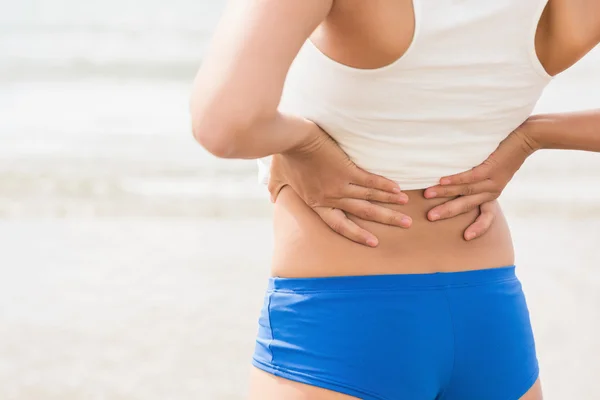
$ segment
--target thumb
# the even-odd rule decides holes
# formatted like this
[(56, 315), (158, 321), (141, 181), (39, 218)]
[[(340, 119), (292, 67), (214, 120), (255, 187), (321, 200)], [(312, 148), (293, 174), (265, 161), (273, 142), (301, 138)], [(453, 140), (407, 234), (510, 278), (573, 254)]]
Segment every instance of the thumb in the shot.
[(282, 181), (282, 180), (271, 177), (268, 184), (268, 189), (270, 193), (270, 202), (275, 203), (279, 194), (283, 188), (288, 184)]

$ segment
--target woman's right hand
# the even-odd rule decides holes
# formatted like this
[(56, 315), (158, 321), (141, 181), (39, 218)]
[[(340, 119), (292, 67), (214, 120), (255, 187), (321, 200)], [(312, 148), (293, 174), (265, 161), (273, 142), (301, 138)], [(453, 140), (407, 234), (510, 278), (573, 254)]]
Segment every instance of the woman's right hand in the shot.
[(383, 177), (369, 173), (356, 166), (329, 135), (315, 125), (315, 130), (304, 145), (292, 151), (272, 156), (269, 185), (271, 201), (275, 202), (279, 193), (284, 186), (289, 185), (321, 218), (334, 231), (351, 240), (367, 246), (376, 247), (378, 242), (376, 237), (350, 220), (345, 213), (354, 215), (365, 220), (406, 228), (410, 227), (412, 222), (411, 218), (396, 211), (371, 202), (398, 204), (407, 204), (408, 196), (402, 192), (396, 183)]

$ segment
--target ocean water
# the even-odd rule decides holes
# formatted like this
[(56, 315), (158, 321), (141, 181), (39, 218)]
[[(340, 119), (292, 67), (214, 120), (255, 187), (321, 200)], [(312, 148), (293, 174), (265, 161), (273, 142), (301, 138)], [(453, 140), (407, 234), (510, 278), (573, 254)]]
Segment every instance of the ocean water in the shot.
[[(175, 215), (186, 216), (261, 215), (269, 211), (266, 190), (256, 184), (254, 161), (225, 161), (214, 158), (193, 141), (190, 131), (188, 104), (191, 83), (224, 4), (222, 0), (175, 0), (167, 3), (159, 1), (109, 0), (100, 2), (69, 0), (0, 0), (0, 111), (0, 216), (13, 217), (28, 215), (43, 216)], [(600, 189), (590, 183), (600, 179), (600, 156), (573, 152), (545, 152), (533, 157), (506, 192), (507, 200), (525, 197), (556, 201), (573, 200), (555, 193), (557, 188), (587, 187), (577, 199), (591, 206), (600, 198)], [(538, 111), (579, 109), (600, 106), (600, 51), (595, 51), (572, 70), (553, 81), (538, 106)], [(242, 196), (246, 200), (243, 208), (236, 204)]]

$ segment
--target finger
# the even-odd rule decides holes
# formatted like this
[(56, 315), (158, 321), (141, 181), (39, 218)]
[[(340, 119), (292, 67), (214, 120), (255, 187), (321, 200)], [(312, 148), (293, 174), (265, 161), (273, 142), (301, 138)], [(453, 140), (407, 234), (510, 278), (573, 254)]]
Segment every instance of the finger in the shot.
[(487, 192), (491, 192), (493, 193), (497, 192), (493, 181), (488, 179), (474, 183), (462, 185), (454, 185), (444, 186), (440, 185), (425, 189), (424, 197), (429, 199), (434, 198), (444, 198), (460, 196), (470, 196), (476, 194)]
[(427, 213), (428, 219), (431, 221), (441, 220), (451, 218), (461, 214), (467, 213), (477, 208), (483, 203), (493, 200), (493, 196), (489, 193), (483, 193), (470, 196), (462, 196), (444, 203), (435, 207)]
[(344, 197), (377, 202), (387, 203), (406, 204), (408, 201), (408, 196), (404, 193), (391, 193), (381, 190), (350, 184), (342, 195)]
[(481, 181), (489, 177), (489, 175), (491, 168), (491, 164), (487, 163), (485, 162), (477, 166), (468, 171), (444, 177), (440, 179), (440, 185), (461, 185), (470, 184), (476, 182)]
[(378, 241), (376, 237), (367, 231), (361, 228), (348, 218), (342, 210), (325, 207), (318, 207), (313, 209), (331, 229), (341, 235), (357, 243), (369, 246), (370, 247), (375, 247), (378, 245)]
[(378, 175), (373, 174), (366, 171), (358, 167), (356, 167), (350, 183), (368, 188), (381, 190), (386, 192), (395, 193), (400, 193), (401, 189), (397, 183), (391, 180)]
[(488, 158), (484, 162), (470, 170), (465, 172), (441, 178), (440, 185), (454, 185), (471, 183), (482, 180), (488, 177), (493, 168), (499, 164), (501, 159), (503, 165), (517, 163), (521, 165), (525, 156), (525, 158), (535, 151), (530, 142), (519, 133), (518, 129), (505, 138)]
[(469, 241), (481, 236), (487, 232), (493, 223), (495, 219), (495, 206), (494, 202), (483, 203), (480, 207), (480, 214), (474, 222), (465, 231), (464, 236), (465, 240)]
[(412, 223), (412, 219), (404, 214), (399, 212), (382, 206), (376, 205), (364, 200), (352, 199), (342, 199), (338, 202), (337, 207), (351, 214), (368, 221), (376, 222), (388, 225), (397, 226), (405, 228), (409, 228)]

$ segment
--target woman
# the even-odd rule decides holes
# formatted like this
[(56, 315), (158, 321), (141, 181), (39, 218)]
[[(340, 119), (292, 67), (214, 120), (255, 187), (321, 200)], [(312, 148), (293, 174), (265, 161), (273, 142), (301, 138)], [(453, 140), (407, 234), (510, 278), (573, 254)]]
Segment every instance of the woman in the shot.
[(256, 346), (251, 399), (487, 400), (542, 399), (537, 362), (527, 306), (513, 266), (514, 260), (510, 231), (495, 200), (529, 154), (543, 148), (600, 151), (600, 112), (529, 116), (550, 78), (571, 66), (600, 41), (600, 0), (541, 0), (243, 0), (231, 2), (218, 27), (211, 48), (195, 82), (191, 106), (195, 138), (218, 157), (259, 159), (274, 202), (275, 253)]

